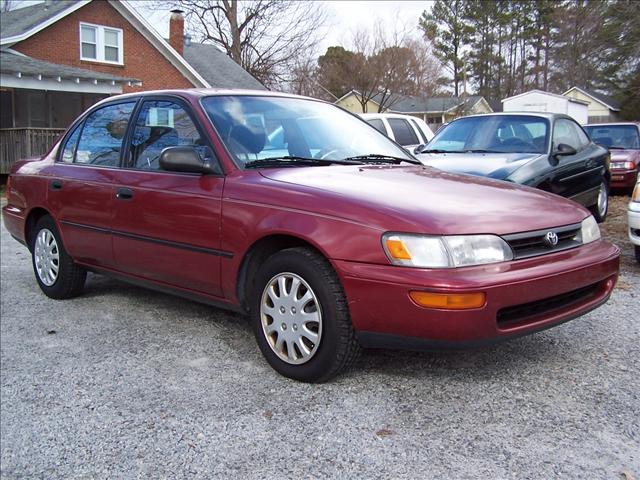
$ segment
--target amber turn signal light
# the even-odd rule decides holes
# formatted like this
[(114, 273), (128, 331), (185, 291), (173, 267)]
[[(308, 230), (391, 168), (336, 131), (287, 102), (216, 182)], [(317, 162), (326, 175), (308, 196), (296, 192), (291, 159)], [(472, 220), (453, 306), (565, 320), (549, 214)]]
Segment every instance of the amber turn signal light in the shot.
[(394, 238), (390, 238), (386, 240), (386, 246), (389, 253), (393, 259), (400, 260), (411, 260), (412, 256), (402, 240)]
[(481, 292), (453, 294), (447, 294), (427, 292), (417, 291), (410, 291), (408, 296), (418, 305), (427, 308), (436, 308), (454, 310), (459, 310), (479, 308), (485, 305), (486, 298), (485, 293)]

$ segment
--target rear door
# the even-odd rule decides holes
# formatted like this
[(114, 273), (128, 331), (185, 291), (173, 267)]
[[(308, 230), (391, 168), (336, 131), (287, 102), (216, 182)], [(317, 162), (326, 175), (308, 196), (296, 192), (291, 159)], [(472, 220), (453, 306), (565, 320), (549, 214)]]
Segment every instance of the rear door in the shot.
[(554, 121), (552, 152), (562, 143), (573, 147), (577, 152), (573, 155), (560, 156), (555, 160), (557, 164), (551, 180), (553, 192), (574, 200), (584, 205), (592, 205), (597, 197), (597, 192), (602, 176), (603, 168), (601, 159), (596, 157), (597, 150), (577, 123), (570, 119), (562, 118)]
[(80, 262), (102, 266), (113, 266), (113, 256), (110, 230), (113, 215), (114, 197), (113, 185), (114, 177), (120, 163), (123, 142), (130, 118), (136, 104), (136, 99), (100, 107), (91, 112), (84, 120), (70, 130), (62, 144), (58, 160), (49, 171), (51, 175), (47, 196), (48, 205), (58, 222), (66, 249), (74, 259)]
[(224, 176), (205, 175), (164, 171), (159, 167), (159, 158), (163, 149), (173, 146), (194, 146), (202, 156), (213, 156), (211, 148), (188, 105), (178, 98), (170, 97), (144, 98), (136, 113), (130, 143), (124, 158), (123, 168), (117, 172), (114, 181), (115, 194), (113, 228), (115, 260), (119, 270), (132, 275), (188, 290), (216, 296), (221, 296), (220, 279), (221, 258), (231, 254), (220, 251), (221, 200), (224, 182)]

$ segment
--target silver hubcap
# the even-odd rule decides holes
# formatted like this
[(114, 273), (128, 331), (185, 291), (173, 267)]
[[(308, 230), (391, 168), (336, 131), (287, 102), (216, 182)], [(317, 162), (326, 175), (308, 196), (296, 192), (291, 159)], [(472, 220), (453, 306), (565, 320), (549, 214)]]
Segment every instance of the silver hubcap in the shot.
[(608, 198), (606, 184), (602, 183), (599, 190), (597, 203), (598, 209), (598, 213), (603, 217), (607, 210)]
[(45, 286), (52, 286), (57, 279), (59, 270), (59, 251), (57, 243), (54, 236), (50, 230), (46, 229), (39, 230), (36, 240), (34, 251), (35, 265), (38, 276)]
[(290, 364), (302, 364), (310, 360), (317, 351), (322, 333), (322, 314), (320, 305), (315, 294), (305, 280), (295, 274), (286, 272), (276, 275), (267, 284), (262, 295), (260, 307), (260, 313), (263, 332), (272, 350), (282, 360)]

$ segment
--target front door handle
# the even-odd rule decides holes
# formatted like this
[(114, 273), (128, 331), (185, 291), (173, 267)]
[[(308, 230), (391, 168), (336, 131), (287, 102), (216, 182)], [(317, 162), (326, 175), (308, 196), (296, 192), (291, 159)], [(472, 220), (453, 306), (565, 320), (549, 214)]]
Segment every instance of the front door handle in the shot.
[(132, 190), (128, 188), (119, 188), (116, 194), (116, 198), (120, 200), (129, 200), (133, 198), (133, 194), (134, 194)]
[(50, 182), (50, 186), (51, 190), (58, 190), (62, 189), (63, 185), (63, 182), (60, 180), (53, 180)]

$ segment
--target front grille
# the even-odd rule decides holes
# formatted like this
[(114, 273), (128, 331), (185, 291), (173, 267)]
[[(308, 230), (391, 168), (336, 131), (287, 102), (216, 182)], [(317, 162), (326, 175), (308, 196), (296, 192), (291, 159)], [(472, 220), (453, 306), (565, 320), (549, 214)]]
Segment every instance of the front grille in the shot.
[[(581, 241), (579, 237), (582, 224), (578, 223), (561, 227), (556, 227), (547, 229), (507, 235), (502, 237), (510, 246), (514, 255), (514, 259), (522, 259), (551, 253), (577, 247), (581, 245)], [(558, 241), (556, 245), (551, 245), (545, 241), (545, 238), (550, 231), (557, 235)]]
[(582, 302), (596, 296), (599, 289), (599, 282), (567, 293), (528, 303), (500, 309), (497, 314), (497, 324), (499, 328), (507, 328), (521, 322), (537, 317), (542, 314), (547, 314), (574, 304)]

